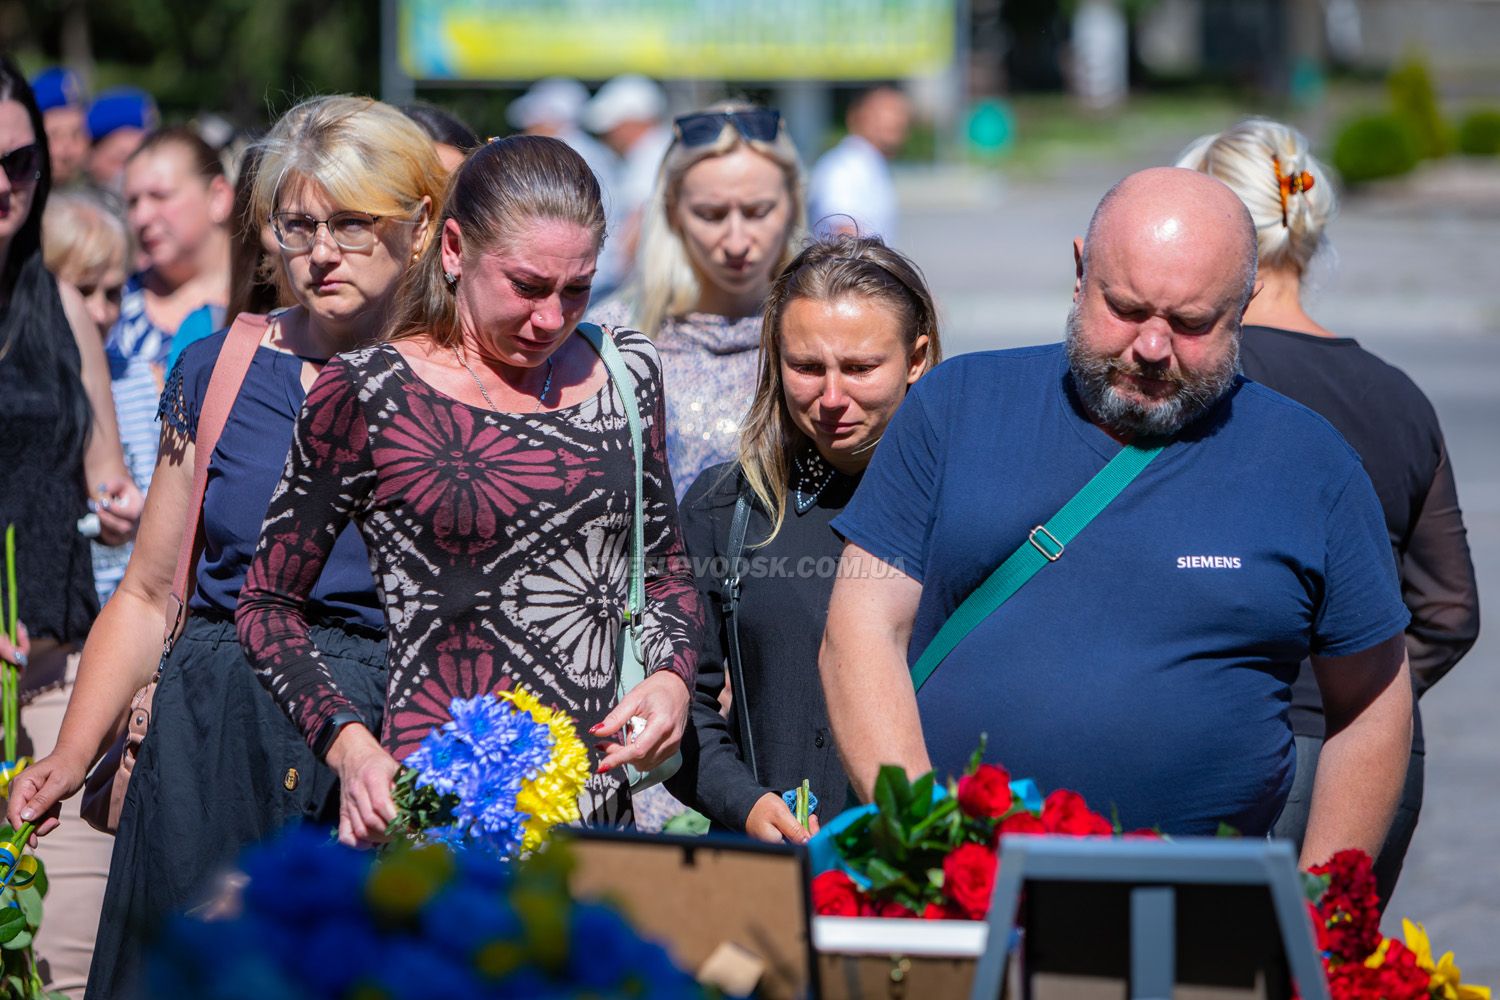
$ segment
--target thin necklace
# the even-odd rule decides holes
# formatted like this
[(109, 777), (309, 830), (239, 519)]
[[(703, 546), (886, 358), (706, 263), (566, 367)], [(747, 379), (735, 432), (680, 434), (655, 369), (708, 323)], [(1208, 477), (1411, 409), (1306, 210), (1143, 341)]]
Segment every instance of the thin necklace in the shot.
[[(455, 346), (453, 352), (455, 357), (463, 367), (467, 370), (488, 406), (493, 412), (500, 413), (475, 371)], [(553, 361), (550, 355), (547, 359), (547, 372), (541, 389), (537, 396), (537, 403), (529, 412), (534, 413), (540, 410), (551, 387), (553, 375)]]

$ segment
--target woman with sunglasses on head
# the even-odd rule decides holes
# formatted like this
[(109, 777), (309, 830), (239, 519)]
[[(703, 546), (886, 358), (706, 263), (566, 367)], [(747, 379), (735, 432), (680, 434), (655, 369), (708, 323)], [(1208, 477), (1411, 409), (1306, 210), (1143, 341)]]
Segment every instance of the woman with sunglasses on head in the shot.
[(661, 357), (668, 393), (666, 415), (668, 456), (679, 497), (705, 468), (734, 457), (741, 423), (753, 394), (762, 305), (774, 275), (791, 259), (804, 224), (803, 178), (799, 159), (777, 111), (742, 102), (724, 102), (674, 121), (673, 140), (664, 157), (655, 189), (644, 209), (635, 275), (618, 297), (596, 312), (599, 322), (624, 324), (651, 336)]
[[(685, 738), (684, 766), (668, 787), (719, 825), (772, 843), (807, 839), (782, 795), (808, 780), (823, 816), (843, 808), (847, 781), (834, 748), (816, 664), (842, 543), (829, 524), (846, 506), (890, 420), (912, 384), (942, 358), (935, 304), (916, 265), (877, 238), (843, 235), (809, 244), (776, 278), (765, 305), (757, 389), (741, 436), (737, 461), (707, 469), (690, 488), (682, 504), (683, 527), (707, 618), (691, 725)], [(726, 682), (734, 691), (729, 719), (719, 709)]]
[[(0, 610), (16, 601), (18, 633), (15, 646), (0, 627), (0, 660), (21, 666), (18, 692), (17, 756), (34, 757), (50, 753), (85, 638), (98, 612), (87, 539), (80, 531), (91, 496), (101, 501), (91, 532), (117, 544), (133, 534), (143, 500), (129, 480), (115, 427), (107, 364), (94, 310), (108, 308), (107, 296), (88, 296), (48, 273), (43, 248), (43, 216), (50, 216), (51, 175), (43, 118), (28, 84), (9, 57), (0, 57), (0, 430), (0, 533), (13, 525), (16, 595), (0, 594)], [(48, 920), (33, 946), (51, 990), (82, 990), (99, 902), (98, 887), (109, 858), (109, 840), (74, 821), (79, 829), (47, 852), (53, 889), (48, 897)], [(104, 232), (100, 254), (71, 254), (72, 259), (98, 264), (106, 283), (110, 259), (109, 232)], [(65, 277), (91, 281), (95, 270), (79, 267)], [(9, 586), (0, 562), (0, 591)], [(16, 764), (6, 760), (4, 770), (13, 777)]]
[[(1224, 132), (1200, 138), (1182, 154), (1177, 165), (1209, 174), (1225, 183), (1244, 203), (1256, 225), (1258, 237), (1258, 290), (1245, 312), (1240, 358), (1245, 374), (1323, 415), (1359, 454), (1380, 499), (1411, 620), (1405, 635), (1415, 695), (1419, 698), (1460, 661), (1477, 639), (1479, 612), (1475, 575), (1441, 427), (1429, 400), (1405, 373), (1315, 321), (1303, 308), (1304, 283), (1311, 263), (1327, 245), (1325, 228), (1337, 212), (1337, 199), (1327, 172), (1298, 130), (1268, 119), (1249, 119)], [(1272, 835), (1295, 841), (1299, 851), (1306, 831), (1317, 766), (1326, 734), (1324, 708), (1310, 663), (1304, 663), (1292, 687), (1291, 716), (1296, 752), (1295, 783)], [(1390, 900), (1417, 823), (1423, 795), (1425, 751), (1420, 714), (1413, 700), (1415, 732), (1402, 801), (1374, 867), (1381, 907)]]
[[(632, 820), (624, 763), (648, 770), (674, 753), (685, 725), (701, 621), (691, 574), (684, 561), (662, 435), (661, 375), (651, 342), (633, 332), (580, 328), (605, 227), (599, 184), (582, 157), (556, 138), (519, 136), (488, 143), (470, 155), (452, 180), (439, 238), (405, 280), (385, 344), (340, 357), (321, 374), (299, 422), (296, 441), (241, 598), (238, 633), (265, 683), (342, 778), (341, 840), (351, 844), (383, 840), (394, 811), (392, 784), (400, 764), (432, 730), (451, 721), (452, 701), (522, 685), (602, 741), (590, 758), (595, 770), (579, 798), (583, 823), (620, 826)], [(307, 579), (326, 557), (329, 529), (352, 523), (364, 538), (383, 586), (392, 662), (384, 725), (350, 712), (350, 694), (326, 671), (323, 645), (306, 627)], [(615, 652), (627, 603), (636, 502), (644, 517), (644, 601), (639, 643), (649, 675), (622, 696)], [(603, 363), (614, 343), (633, 384), (617, 381)], [(633, 397), (645, 428), (635, 453), (625, 399)], [(645, 721), (631, 741), (618, 735), (633, 716)], [(636, 494), (633, 453), (642, 456), (643, 495)]]
[[(301, 734), (257, 681), (236, 640), (232, 615), (272, 495), (281, 477), (303, 395), (332, 355), (372, 342), (386, 323), (397, 281), (432, 239), (445, 176), (425, 134), (397, 110), (364, 97), (314, 98), (288, 112), (261, 143), (261, 166), (252, 196), (254, 217), (270, 220), (281, 249), (277, 279), (298, 305), (195, 343), (185, 350), (163, 393), (161, 455), (136, 548), (123, 581), (90, 637), (56, 750), (15, 782), (7, 815), (14, 824), (33, 818), (48, 832), (57, 802), (77, 792), (91, 763), (116, 735), (133, 692), (148, 681), (161, 657), (160, 626), (166, 617), (179, 545), (198, 513), (192, 506), (195, 466), (208, 461), (203, 510), (203, 550), (187, 598), (188, 622), (163, 662), (147, 734), (125, 797), (90, 982), (90, 996), (129, 996), (139, 973), (139, 935), (161, 914), (197, 903), (213, 889), (207, 882), (246, 845), (293, 821), (333, 824), (339, 816), (336, 777), (310, 750)], [(367, 725), (379, 728), (385, 693), (384, 621), (363, 543), (355, 530), (328, 535), (329, 552), (307, 579), (307, 618), (329, 671)], [(194, 446), (215, 367), (246, 332), (258, 341), (212, 454)]]

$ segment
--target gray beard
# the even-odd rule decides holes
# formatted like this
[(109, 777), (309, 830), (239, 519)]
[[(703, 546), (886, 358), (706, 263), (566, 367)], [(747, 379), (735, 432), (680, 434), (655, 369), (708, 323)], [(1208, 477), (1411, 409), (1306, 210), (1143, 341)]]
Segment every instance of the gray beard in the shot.
[[(1162, 367), (1146, 366), (1091, 354), (1083, 348), (1077, 305), (1069, 313), (1065, 343), (1074, 385), (1088, 414), (1097, 422), (1116, 433), (1170, 438), (1202, 415), (1223, 397), (1240, 371), (1238, 334), (1234, 337), (1232, 350), (1211, 370), (1173, 373)], [(1125, 396), (1113, 384), (1117, 375), (1139, 375), (1171, 382), (1175, 388), (1169, 396), (1148, 402)]]

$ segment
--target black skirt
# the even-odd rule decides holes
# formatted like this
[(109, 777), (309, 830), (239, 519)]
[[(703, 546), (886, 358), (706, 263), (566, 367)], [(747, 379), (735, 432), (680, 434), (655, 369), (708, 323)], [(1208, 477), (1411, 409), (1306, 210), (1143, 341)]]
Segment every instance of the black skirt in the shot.
[[(314, 757), (303, 736), (263, 688), (241, 650), (231, 621), (192, 617), (165, 665), (154, 699), (151, 722), (126, 793), (85, 997), (115, 1000), (140, 994), (144, 948), (156, 925), (169, 913), (189, 909), (213, 897), (244, 846), (270, 837), (293, 821), (335, 826), (340, 812), (335, 773)], [(311, 635), (334, 679), (379, 736), (386, 695), (386, 640), (370, 631), (314, 626)]]

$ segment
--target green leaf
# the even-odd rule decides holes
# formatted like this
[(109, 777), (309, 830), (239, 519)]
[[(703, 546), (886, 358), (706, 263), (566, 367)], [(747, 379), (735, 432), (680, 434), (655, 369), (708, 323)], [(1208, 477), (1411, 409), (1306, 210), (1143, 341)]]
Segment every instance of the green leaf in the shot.
[(905, 829), (898, 818), (882, 816), (870, 828), (870, 840), (874, 856), (878, 858), (884, 858), (898, 864), (905, 860), (907, 852), (907, 841)]
[(0, 941), (0, 949), (19, 951), (30, 947), (34, 937), (32, 930), (26, 929), (23, 924), (22, 929), (13, 937), (8, 940)]
[(971, 755), (965, 773), (967, 775), (971, 775), (975, 773), (983, 761), (983, 757), (987, 744), (987, 733), (981, 733), (979, 743)]
[(874, 858), (867, 867), (867, 874), (871, 881), (873, 890), (879, 891), (903, 880), (905, 876), (901, 871), (882, 859)]
[(1309, 901), (1315, 904), (1319, 902), (1331, 883), (1331, 878), (1330, 874), (1316, 875), (1306, 872), (1299, 872), (1302, 882), (1303, 893)]
[(908, 835), (908, 842), (916, 845), (927, 832), (935, 827), (939, 827), (943, 821), (953, 815), (958, 807), (957, 799), (949, 797), (941, 800), (932, 806), (931, 811), (911, 828)]
[(0, 908), (0, 945), (4, 945), (26, 930), (26, 917), (18, 907), (5, 906)]
[(874, 791), (874, 801), (882, 818), (889, 819), (899, 817), (910, 794), (910, 788), (904, 773), (899, 767), (887, 765), (880, 768), (876, 781)]
[(1218, 826), (1215, 836), (1221, 838), (1238, 838), (1242, 836), (1241, 832), (1236, 828), (1226, 823), (1221, 821)]
[(917, 781), (912, 787), (912, 798), (907, 810), (907, 816), (911, 819), (919, 819), (926, 816), (934, 807), (933, 792), (935, 781), (935, 772), (930, 771), (921, 777)]
[(33, 933), (39, 928), (43, 914), (42, 898), (28, 886), (16, 894), (16, 898), (25, 917), (27, 926)]

